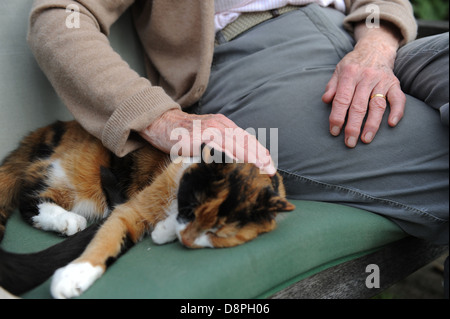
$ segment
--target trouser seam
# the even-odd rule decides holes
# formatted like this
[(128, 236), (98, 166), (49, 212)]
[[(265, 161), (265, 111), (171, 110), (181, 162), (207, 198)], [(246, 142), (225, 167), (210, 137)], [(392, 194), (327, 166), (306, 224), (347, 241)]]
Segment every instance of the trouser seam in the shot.
[[(278, 168), (278, 172), (279, 172), (283, 175), (289, 175), (297, 179), (326, 188), (329, 188), (337, 190), (346, 192), (361, 198), (367, 199), (374, 202), (380, 202), (390, 206), (400, 208), (411, 212), (440, 223), (447, 223), (449, 220), (442, 219), (431, 214), (423, 210), (418, 209), (401, 203), (390, 199), (376, 197), (368, 194), (356, 189), (340, 185), (338, 185), (322, 182), (312, 178), (284, 169)], [(287, 196), (289, 197), (289, 193)], [(351, 204), (348, 205), (351, 206)]]

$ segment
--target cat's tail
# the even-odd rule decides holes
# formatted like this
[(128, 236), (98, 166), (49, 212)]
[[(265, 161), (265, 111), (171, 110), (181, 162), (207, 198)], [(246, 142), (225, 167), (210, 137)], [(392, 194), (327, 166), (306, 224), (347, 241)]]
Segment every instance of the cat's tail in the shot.
[(20, 254), (8, 252), (0, 248), (0, 286), (12, 294), (19, 295), (24, 293), (32, 289), (41, 284), (51, 277), (56, 270), (66, 265), (81, 255), (84, 250), (95, 235), (101, 223), (96, 223), (57, 244), (39, 252), (24, 254)]

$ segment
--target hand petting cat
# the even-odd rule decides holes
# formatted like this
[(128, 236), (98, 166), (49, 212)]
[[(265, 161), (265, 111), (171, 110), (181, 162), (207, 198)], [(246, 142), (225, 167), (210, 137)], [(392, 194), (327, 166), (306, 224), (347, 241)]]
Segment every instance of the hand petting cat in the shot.
[[(268, 150), (260, 144), (256, 137), (239, 127), (231, 120), (221, 114), (208, 114), (204, 115), (190, 114), (177, 109), (173, 109), (166, 112), (159, 118), (140, 133), (143, 138), (160, 150), (169, 153), (174, 145), (180, 141), (171, 139), (171, 133), (178, 128), (183, 128), (188, 135), (186, 138), (181, 137), (181, 142), (186, 141), (190, 144), (182, 148), (191, 150), (191, 154), (177, 154), (184, 156), (200, 156), (194, 152), (200, 149), (200, 145), (204, 143), (211, 147), (224, 153), (231, 158), (243, 162), (253, 163), (263, 172), (272, 176), (277, 172)], [(194, 128), (194, 121), (200, 120), (202, 133), (206, 128), (220, 136), (220, 138), (216, 138), (207, 134), (193, 134)], [(256, 149), (247, 146), (256, 144)], [(226, 143), (227, 139), (233, 143)]]

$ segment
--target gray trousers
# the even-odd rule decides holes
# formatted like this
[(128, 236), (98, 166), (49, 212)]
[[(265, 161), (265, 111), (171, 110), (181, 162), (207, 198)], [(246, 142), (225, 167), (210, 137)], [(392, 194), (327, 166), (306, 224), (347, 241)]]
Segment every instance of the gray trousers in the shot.
[(449, 191), (449, 132), (448, 127), (449, 77), (449, 34), (416, 41), (400, 48), (396, 62), (395, 72), (407, 97), (405, 116), (396, 128), (390, 128), (387, 123), (387, 113), (373, 142), (367, 145), (360, 142), (355, 149), (346, 148), (343, 135), (334, 138), (329, 132), (330, 105), (323, 104), (321, 97), (337, 63), (353, 48), (354, 41), (342, 28), (343, 14), (334, 9), (322, 8), (313, 4), (260, 24), (231, 41), (216, 46), (209, 87), (196, 108), (196, 113), (223, 113), (243, 128), (266, 129), (265, 136), (258, 136), (276, 158), (279, 172), (284, 176), (288, 198), (339, 203), (364, 209), (390, 218), (409, 234), (442, 244), (448, 243)]

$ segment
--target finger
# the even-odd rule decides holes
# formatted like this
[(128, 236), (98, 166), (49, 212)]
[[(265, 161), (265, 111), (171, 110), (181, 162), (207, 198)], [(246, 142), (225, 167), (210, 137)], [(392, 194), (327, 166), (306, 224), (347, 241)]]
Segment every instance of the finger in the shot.
[(390, 105), (390, 112), (388, 120), (388, 124), (392, 127), (395, 127), (398, 123), (403, 117), (405, 109), (406, 100), (406, 96), (402, 91), (399, 84), (395, 83), (389, 90), (386, 95)]
[[(386, 101), (384, 97), (379, 96), (375, 96), (369, 100), (369, 111), (365, 125), (363, 131), (361, 135), (361, 140), (365, 143), (371, 143), (373, 140), (380, 127), (382, 120), (384, 114), (386, 109)], [(379, 85), (373, 89), (371, 96), (377, 94), (381, 94), (386, 95), (386, 89), (382, 89)]]
[(334, 72), (331, 78), (327, 84), (325, 89), (325, 93), (322, 96), (322, 101), (327, 104), (331, 104), (336, 93), (337, 85), (338, 81), (338, 77), (336, 72)]
[(222, 134), (221, 130), (216, 127), (207, 127), (206, 129), (202, 130), (201, 134), (197, 134), (200, 135), (200, 141), (201, 142), (196, 145), (202, 146), (200, 145), (205, 144), (210, 147), (222, 152), (225, 152), (225, 149), (223, 147), (222, 138), (223, 134)]
[(351, 104), (356, 85), (354, 78), (347, 76), (342, 76), (338, 83), (336, 91), (332, 104), (332, 109), (330, 113), (329, 119), (330, 129), (330, 133), (335, 136), (339, 135), (345, 121), (350, 104)]
[(361, 130), (362, 124), (366, 115), (368, 106), (368, 102), (373, 86), (366, 82), (360, 82), (358, 85), (356, 90), (348, 112), (348, 117), (345, 129), (345, 143), (348, 147), (352, 148), (356, 146)]
[(209, 114), (203, 117), (202, 126), (202, 142), (206, 143), (210, 146), (225, 153), (228, 157), (237, 161), (251, 163), (255, 164), (264, 173), (271, 175), (276, 174), (276, 168), (268, 150), (260, 144), (256, 137), (239, 127), (231, 120), (221, 114)]
[(225, 142), (224, 149), (232, 153), (234, 158), (236, 158), (240, 161), (254, 164), (264, 172), (270, 175), (274, 175), (276, 173), (276, 169), (271, 158), (268, 150), (263, 146), (259, 142), (255, 136), (240, 128), (236, 128), (232, 130), (228, 128), (225, 132)]
[(204, 119), (205, 121), (202, 120), (202, 125), (204, 126), (203, 128), (209, 127), (214, 126), (212, 127), (227, 128), (238, 128), (238, 126), (230, 119), (224, 115), (222, 114), (206, 114)]
[(252, 138), (253, 136), (249, 134), (244, 130), (238, 127), (239, 128), (229, 129), (229, 128), (225, 130), (225, 135), (224, 148), (232, 152), (234, 157), (241, 161), (255, 164), (259, 164), (257, 160), (257, 154), (256, 139)]
[(257, 153), (256, 164), (259, 169), (260, 167), (261, 173), (268, 174), (272, 176), (275, 175), (276, 171), (275, 165), (269, 151), (257, 140), (255, 136), (249, 134), (249, 137), (251, 144), (256, 146), (256, 155)]
[(227, 149), (223, 148), (223, 146), (213, 141), (206, 142), (206, 144), (209, 147), (219, 151), (225, 153), (226, 156), (235, 161), (239, 161), (238, 160), (233, 154), (233, 152), (231, 152)]

